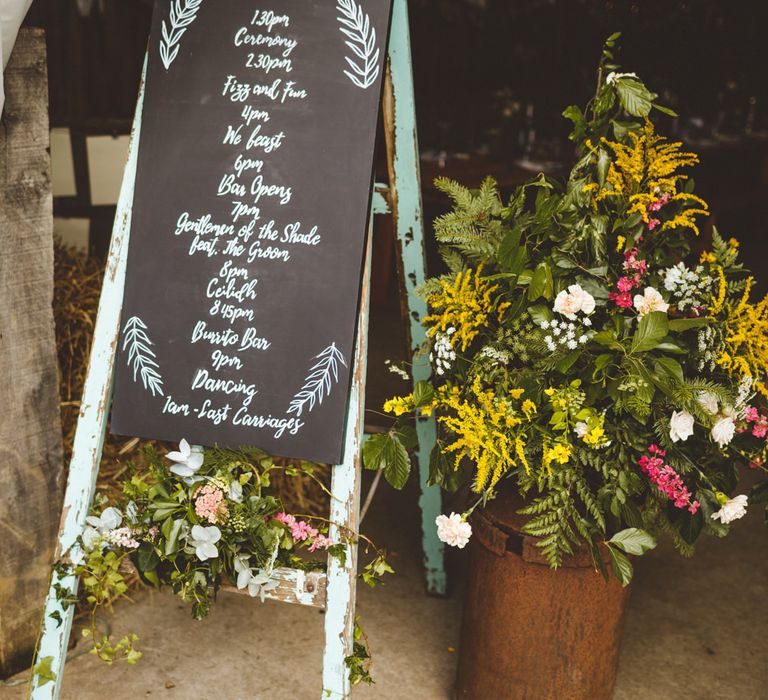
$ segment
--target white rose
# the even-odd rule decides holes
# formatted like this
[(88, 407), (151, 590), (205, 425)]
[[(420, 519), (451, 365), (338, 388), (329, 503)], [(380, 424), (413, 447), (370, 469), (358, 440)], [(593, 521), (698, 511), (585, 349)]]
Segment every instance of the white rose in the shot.
[(644, 291), (643, 295), (635, 295), (634, 300), (634, 305), (640, 316), (644, 316), (649, 313), (655, 311), (665, 312), (669, 309), (669, 304), (665, 303), (660, 293), (655, 289), (651, 287), (646, 287)]
[(452, 512), (450, 516), (440, 515), (436, 518), (437, 532), (439, 539), (450, 546), (455, 546), (459, 548), (464, 548), (470, 539), (472, 532), (471, 525), (462, 519), (461, 515)]
[(715, 416), (718, 412), (718, 402), (716, 397), (711, 392), (701, 392), (698, 397), (698, 402), (705, 410)]
[(722, 524), (727, 524), (733, 521), (741, 518), (746, 514), (748, 501), (747, 495), (739, 495), (726, 501), (718, 512), (710, 516), (715, 520), (720, 520)]
[(684, 441), (694, 433), (694, 417), (686, 411), (679, 412), (675, 411), (672, 415), (670, 421), (670, 429), (669, 433), (670, 437), (673, 442)]
[(579, 310), (586, 314), (590, 314), (595, 308), (595, 301), (593, 296), (587, 292), (579, 284), (574, 284), (569, 286), (567, 290), (563, 290), (559, 292), (554, 301), (553, 310), (564, 315), (574, 321)]
[(731, 442), (735, 433), (735, 424), (732, 418), (726, 416), (718, 419), (711, 429), (711, 435), (713, 440), (722, 448)]

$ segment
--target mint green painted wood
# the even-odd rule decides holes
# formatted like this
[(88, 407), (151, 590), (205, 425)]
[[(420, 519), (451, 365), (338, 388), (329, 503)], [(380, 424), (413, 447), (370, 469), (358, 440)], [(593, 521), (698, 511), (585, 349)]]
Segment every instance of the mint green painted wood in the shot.
[[(393, 207), (402, 262), (403, 280), (407, 294), (411, 343), (415, 351), (426, 339), (425, 330), (420, 321), (427, 313), (426, 303), (415, 291), (424, 282), (426, 266), (425, 261), (423, 213), (421, 198), (419, 161), (407, 0), (394, 0), (389, 49), (393, 109), (394, 151)], [(436, 427), (434, 418), (417, 420), (418, 447), (417, 455), (421, 493), (419, 501), (422, 521), (422, 536), (427, 592), (442, 595), (446, 593), (446, 576), (444, 566), (444, 545), (437, 539), (435, 519), (441, 512), (441, 493), (439, 487), (427, 485), (430, 453), (436, 442)], [(412, 372), (414, 382), (430, 378), (431, 369), (426, 357), (414, 358)]]
[[(364, 419), (371, 267), (372, 225), (369, 228), (358, 321), (355, 358), (345, 431), (343, 464), (334, 466), (332, 473), (329, 536), (337, 542), (343, 533), (339, 523), (349, 532), (358, 532), (359, 524), (362, 446), (364, 438)], [(347, 545), (344, 565), (335, 557), (328, 557), (327, 584), (327, 604), (324, 622), (325, 646), (323, 661), (323, 692), (321, 697), (333, 700), (347, 700), (350, 692), (349, 673), (344, 659), (352, 654), (356, 593), (358, 545)]]
[[(82, 531), (94, 496), (109, 408), (115, 352), (120, 324), (138, 147), (143, 103), (143, 76), (125, 170), (117, 206), (115, 222), (94, 331), (93, 342), (73, 446), (55, 559), (61, 565), (79, 553), (76, 540)], [(56, 676), (56, 681), (44, 683), (33, 669), (27, 696), (33, 700), (56, 700), (59, 696), (74, 611), (74, 606), (63, 609), (57, 598), (56, 589), (74, 596), (78, 587), (78, 577), (69, 574), (61, 575), (54, 570), (44, 610), (41, 635), (35, 659), (36, 665), (43, 659), (52, 658), (51, 669)]]

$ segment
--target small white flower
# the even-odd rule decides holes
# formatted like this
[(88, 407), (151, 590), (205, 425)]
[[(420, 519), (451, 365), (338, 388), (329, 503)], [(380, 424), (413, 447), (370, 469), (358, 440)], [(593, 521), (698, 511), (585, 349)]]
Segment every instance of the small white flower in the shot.
[(585, 317), (582, 321), (584, 325), (589, 327), (590, 326), (592, 325), (592, 321), (589, 317)]
[(567, 290), (563, 290), (559, 292), (554, 301), (553, 308), (554, 312), (560, 313), (571, 320), (576, 320), (576, 314), (580, 311), (587, 315), (593, 312), (595, 307), (595, 301), (593, 296), (586, 291), (578, 284), (574, 284), (569, 286)]
[(228, 494), (229, 499), (236, 503), (241, 503), (243, 498), (243, 493), (242, 484), (236, 479), (231, 482), (229, 487)]
[(572, 350), (576, 349), (578, 344), (576, 340), (575, 339), (571, 339), (567, 341), (567, 347), (571, 350)]
[(654, 311), (666, 312), (670, 306), (663, 299), (660, 293), (655, 289), (651, 287), (646, 287), (644, 291), (643, 295), (635, 295), (634, 300), (634, 305), (640, 316), (643, 316)]
[(170, 467), (170, 471), (175, 474), (182, 477), (193, 477), (202, 465), (204, 460), (203, 448), (199, 446), (190, 446), (186, 439), (182, 439), (179, 444), (179, 450), (167, 453), (167, 458), (177, 463)]
[(96, 528), (92, 527), (85, 527), (81, 536), (84, 548), (89, 551), (93, 549), (97, 544), (101, 543), (102, 549), (106, 544), (103, 539), (102, 536)]
[(622, 78), (632, 78), (636, 79), (639, 77), (634, 73), (624, 73), (610, 72), (606, 77), (606, 82), (608, 85), (612, 85)]
[(687, 440), (694, 433), (694, 417), (686, 411), (674, 411), (670, 420), (670, 432), (669, 430), (670, 439), (674, 442)]
[(584, 334), (582, 334), (579, 339), (579, 343), (582, 344), (583, 344), (587, 343), (589, 339), (588, 335)]
[(559, 336), (561, 332), (561, 330), (559, 327), (555, 327), (552, 329), (552, 333), (556, 336)]
[(742, 494), (726, 501), (717, 513), (712, 514), (712, 519), (721, 521), (721, 523), (726, 524), (743, 517), (747, 513), (748, 497)]
[(722, 448), (730, 443), (735, 433), (735, 424), (732, 418), (727, 416), (723, 416), (716, 421), (711, 430), (712, 439)]
[(102, 534), (107, 531), (115, 529), (119, 527), (122, 521), (122, 515), (119, 509), (110, 506), (105, 509), (100, 516), (88, 516), (85, 521)]
[(540, 322), (540, 327), (545, 330), (549, 327), (549, 321), (545, 319)]
[(455, 546), (459, 548), (464, 548), (468, 542), (472, 534), (472, 529), (470, 524), (462, 519), (461, 515), (452, 512), (450, 516), (440, 515), (436, 518), (437, 532), (439, 539), (450, 546)]
[(574, 431), (579, 438), (583, 438), (589, 431), (587, 423), (582, 421), (578, 421), (574, 427)]
[(456, 328), (452, 326), (446, 330), (447, 335), (451, 335), (455, 333), (456, 332)]
[(698, 402), (705, 410), (715, 416), (718, 412), (718, 401), (714, 394), (707, 392), (701, 392), (697, 397)]
[(191, 538), (190, 543), (195, 549), (196, 556), (202, 561), (209, 559), (218, 557), (218, 550), (215, 544), (221, 539), (221, 532), (216, 525), (205, 527), (198, 525), (193, 525), (191, 532)]

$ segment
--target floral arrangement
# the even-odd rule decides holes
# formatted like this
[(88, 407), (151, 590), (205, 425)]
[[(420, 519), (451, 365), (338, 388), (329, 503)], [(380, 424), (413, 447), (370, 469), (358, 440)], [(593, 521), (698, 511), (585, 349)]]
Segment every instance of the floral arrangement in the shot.
[(463, 548), (472, 534), (468, 516), (503, 488), (517, 489), (524, 500), (525, 532), (534, 536), (553, 568), (577, 547), (586, 546), (606, 578), (605, 548), (614, 574), (625, 585), (633, 576), (630, 558), (655, 546), (659, 532), (669, 532), (681, 553), (689, 555), (701, 532), (723, 537), (751, 502), (766, 500), (768, 482), (760, 482), (750, 495), (732, 495), (744, 467), (765, 472), (768, 425), (768, 298), (751, 302), (752, 277), (738, 258), (738, 242), (713, 232), (710, 250), (698, 242), (700, 221), (710, 212), (687, 173), (699, 158), (657, 133), (651, 114), (671, 114), (634, 73), (621, 73), (612, 60), (616, 34), (605, 44), (598, 72), (597, 91), (585, 112), (573, 105), (563, 113), (572, 123), (577, 160), (564, 184), (543, 175), (518, 188), (505, 204), (490, 177), (475, 191), (441, 178), (435, 184), (453, 200), (453, 210), (437, 219), (435, 230), (449, 274), (427, 280), (422, 290), (429, 307), (427, 348), (434, 379), (416, 384), (414, 393), (390, 399), (383, 408), (398, 417), (394, 428), (366, 444), (366, 467), (383, 470), (389, 482), (400, 488), (408, 477), (407, 447), (412, 418), (436, 414), (439, 436), (430, 464), (430, 481), (453, 492), (466, 483), (478, 499), (466, 512), (437, 518), (438, 534), (446, 543)]
[[(122, 483), (123, 497), (114, 503), (99, 495), (82, 535), (62, 566), (80, 576), (82, 587), (79, 598), (61, 600), (64, 606), (80, 602), (86, 605), (90, 622), (82, 633), (93, 640), (92, 652), (109, 664), (120, 659), (134, 665), (142, 655), (135, 647), (136, 635), (128, 635), (115, 643), (97, 628), (97, 611), (128, 591), (126, 575), (134, 569), (144, 582), (158, 588), (168, 585), (184, 602), (190, 603), (194, 619), (206, 617), (219, 589), (227, 582), (261, 601), (279, 584), (275, 573), (279, 566), (313, 572), (326, 569), (328, 555), (344, 560), (348, 546), (361, 536), (338, 527), (329, 536), (330, 522), (319, 517), (287, 513), (279, 499), (270, 494), (270, 474), (279, 468), (294, 476), (301, 471), (314, 479), (314, 465), (284, 466), (257, 448), (246, 448), (236, 451), (215, 448), (206, 450), (182, 440), (178, 449), (161, 456), (151, 447), (146, 447), (147, 468), (140, 472), (134, 469)], [(362, 632), (356, 627), (355, 651), (347, 660), (352, 682), (372, 682), (369, 672), (370, 658)], [(374, 586), (385, 573), (392, 573), (383, 553), (366, 540), (375, 554), (360, 574), (366, 583)]]

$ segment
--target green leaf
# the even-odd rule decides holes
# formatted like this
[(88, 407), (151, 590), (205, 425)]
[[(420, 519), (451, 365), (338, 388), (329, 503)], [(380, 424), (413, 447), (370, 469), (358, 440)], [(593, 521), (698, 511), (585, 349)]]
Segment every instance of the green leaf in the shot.
[(151, 545), (142, 545), (137, 554), (137, 565), (140, 571), (144, 573), (155, 570), (160, 560), (154, 549)]
[(634, 555), (641, 555), (647, 551), (656, 547), (656, 540), (651, 534), (644, 530), (636, 527), (631, 527), (616, 533), (609, 541), (626, 553)]
[(413, 398), (415, 407), (419, 407), (431, 404), (434, 398), (434, 389), (430, 382), (423, 380), (419, 380), (414, 387)]
[(631, 563), (625, 554), (614, 547), (608, 547), (611, 559), (611, 567), (613, 572), (617, 579), (621, 582), (622, 586), (627, 586), (631, 581), (633, 574), (633, 568)]
[(397, 425), (396, 432), (398, 437), (403, 445), (408, 449), (412, 449), (418, 446), (418, 438), (416, 430), (412, 425), (406, 424), (404, 425)]
[(522, 228), (515, 227), (506, 234), (499, 247), (497, 256), (500, 268), (506, 272), (511, 272), (511, 268), (516, 255), (519, 251), (522, 232)]
[(668, 509), (678, 511), (670, 519), (684, 541), (689, 544), (694, 544), (698, 538), (703, 527), (703, 515), (701, 509), (696, 514), (692, 514), (686, 509), (677, 509), (671, 503)]
[(548, 299), (552, 299), (553, 295), (553, 279), (551, 269), (547, 262), (542, 262), (536, 268), (530, 282), (528, 289), (528, 299), (532, 301), (537, 299), (542, 296)]
[(528, 308), (528, 313), (534, 323), (538, 326), (544, 321), (550, 322), (553, 318), (553, 314), (549, 307), (539, 304), (541, 305), (535, 305)]
[(177, 550), (178, 540), (184, 520), (180, 519), (173, 520), (164, 545), (164, 555), (169, 556)]
[(643, 352), (654, 349), (659, 343), (668, 333), (668, 318), (666, 312), (655, 311), (642, 316), (639, 321), (637, 329), (633, 337), (630, 352)]
[(669, 108), (656, 104), (652, 106), (659, 111), (667, 115), (675, 118), (679, 116), (675, 111)]
[(378, 470), (383, 469), (385, 478), (394, 488), (401, 489), (407, 481), (410, 471), (410, 458), (405, 448), (397, 436), (390, 433), (383, 433), (370, 436), (365, 442), (363, 449), (363, 459), (366, 469)]
[(53, 656), (43, 656), (33, 668), (32, 671), (33, 675), (38, 677), (37, 687), (41, 687), (45, 685), (49, 682), (54, 682), (57, 678), (56, 673), (52, 670)]
[(559, 360), (555, 368), (558, 371), (564, 374), (569, 370), (578, 359), (582, 352), (581, 348), (568, 352), (563, 358)]
[(619, 99), (622, 106), (630, 115), (637, 117), (647, 117), (653, 105), (653, 99), (657, 96), (648, 90), (641, 82), (634, 78), (619, 78), (616, 82), (616, 88)]
[(683, 368), (678, 361), (672, 358), (664, 357), (656, 359), (655, 368), (657, 374), (666, 374), (682, 383), (684, 380)]
[(705, 317), (693, 318), (671, 319), (669, 320), (668, 325), (669, 331), (681, 332), (689, 329), (702, 327), (708, 325), (709, 319)]

